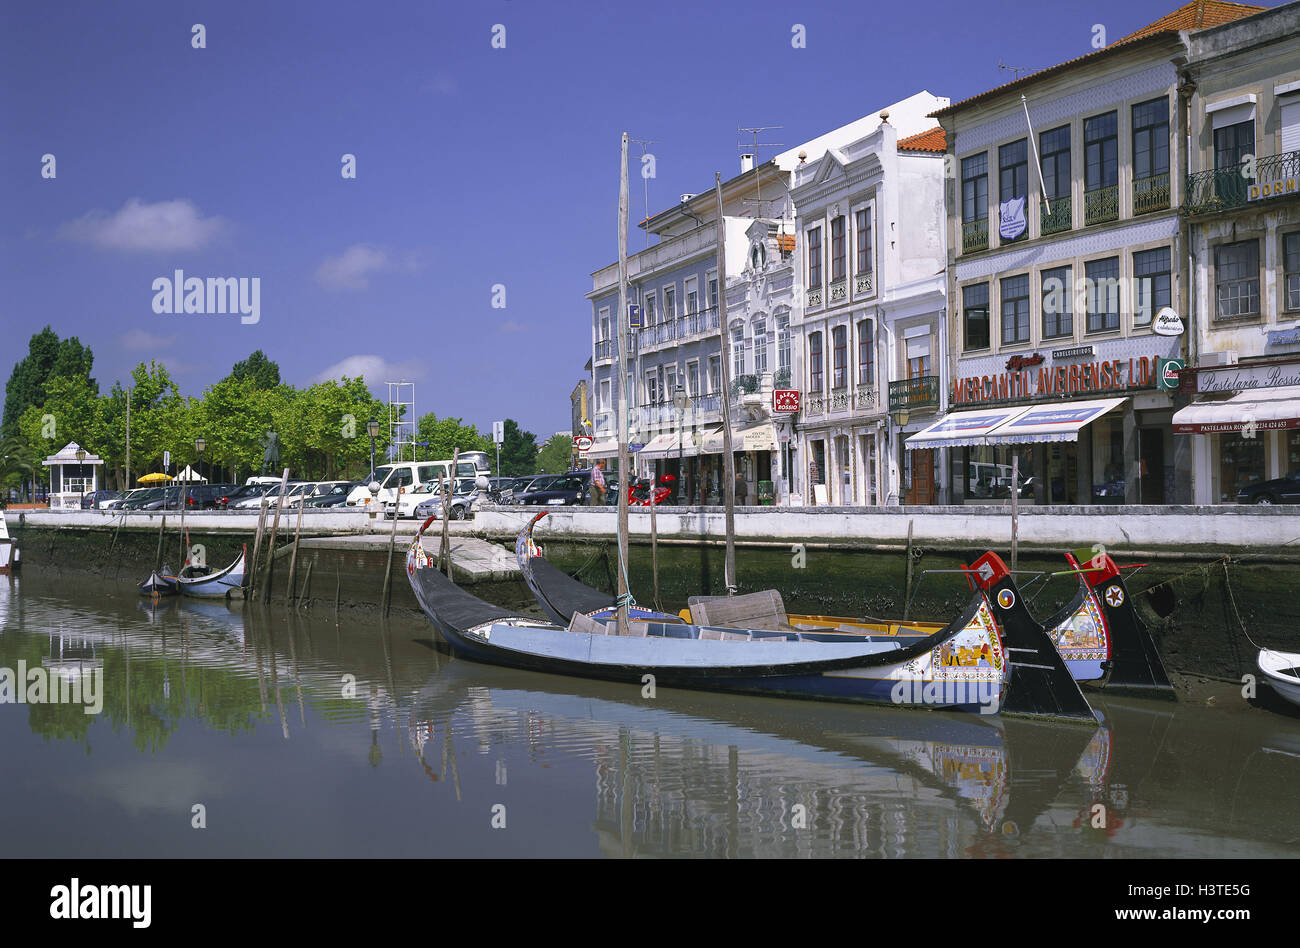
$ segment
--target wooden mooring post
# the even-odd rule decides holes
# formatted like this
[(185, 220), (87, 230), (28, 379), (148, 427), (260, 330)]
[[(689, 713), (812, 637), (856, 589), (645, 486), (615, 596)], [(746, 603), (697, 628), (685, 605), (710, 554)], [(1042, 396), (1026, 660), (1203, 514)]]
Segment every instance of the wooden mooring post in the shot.
[(1018, 466), (1018, 455), (1013, 455), (1011, 483), (1011, 545), (1010, 549), (1011, 569), (1016, 570), (1018, 561), (1018, 503), (1019, 489)]
[(279, 520), (286, 491), (289, 468), (284, 468), (272, 528), (268, 542), (268, 553), (263, 571), (263, 579), (261, 585), (263, 592), (263, 603), (269, 603), (270, 595), (270, 579)]
[(913, 534), (914, 520), (909, 520), (907, 543), (905, 553), (906, 558), (905, 567), (903, 620), (907, 620), (909, 610), (914, 567), (913, 548)]
[(293, 544), (286, 605), (296, 596), (296, 565), (298, 554), (303, 514), (305, 506), (305, 495), (300, 500)]
[(263, 495), (259, 507), (259, 518), (255, 536), (254, 549), (249, 571), (250, 577), (249, 587), (246, 599), (250, 598), (256, 593), (260, 550), (264, 532), (267, 506)]

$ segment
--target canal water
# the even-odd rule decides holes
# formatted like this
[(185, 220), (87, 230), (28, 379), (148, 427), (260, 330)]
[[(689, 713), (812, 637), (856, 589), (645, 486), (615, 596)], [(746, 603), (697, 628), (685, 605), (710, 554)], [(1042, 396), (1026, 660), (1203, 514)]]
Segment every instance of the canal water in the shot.
[(71, 581), (34, 572), (0, 582), (0, 668), (43, 666), (52, 680), (104, 681), (99, 714), (73, 703), (0, 703), (5, 779), (0, 782), (0, 838), (5, 856), (112, 857), (316, 856), (453, 857), (835, 856), (856, 857), (1169, 857), (1294, 856), (1300, 853), (1300, 717), (1242, 700), (1238, 687), (1221, 686), (1181, 701), (1097, 700), (1105, 722), (1092, 727), (659, 690), (496, 669), (451, 658), (433, 646), (431, 627), (406, 615), (386, 621), (369, 609), (311, 610), (168, 599), (153, 607), (126, 585)]

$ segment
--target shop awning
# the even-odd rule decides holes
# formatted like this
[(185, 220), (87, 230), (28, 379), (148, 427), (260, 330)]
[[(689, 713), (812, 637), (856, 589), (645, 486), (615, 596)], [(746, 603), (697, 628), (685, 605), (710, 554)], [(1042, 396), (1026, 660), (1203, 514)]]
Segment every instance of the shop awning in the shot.
[(1273, 388), (1239, 392), (1226, 399), (1201, 401), (1180, 409), (1173, 416), (1174, 433), (1224, 433), (1243, 432), (1253, 423), (1253, 430), (1276, 430), (1300, 428), (1300, 386), (1284, 386)]
[(1052, 405), (1042, 405), (1029, 408), (1019, 415), (1005, 422), (986, 436), (985, 443), (992, 445), (1005, 444), (1077, 441), (1081, 429), (1124, 402), (1125, 398), (1076, 401)]
[[(777, 449), (777, 438), (774, 424), (767, 422), (732, 431), (732, 452), (753, 451), (772, 451)], [(724, 448), (722, 429), (719, 427), (707, 435), (703, 440), (702, 452), (708, 454), (721, 454)]]
[[(677, 456), (679, 444), (679, 433), (674, 432), (670, 434), (660, 434), (649, 440), (639, 454), (642, 458), (654, 460)], [(683, 431), (680, 435), (680, 442), (683, 456), (694, 456), (695, 448), (690, 433)]]
[(591, 459), (612, 458), (618, 455), (618, 443), (616, 439), (607, 439), (594, 442), (591, 447), (582, 456)]
[(1021, 406), (952, 412), (906, 440), (904, 449), (911, 449), (1047, 442), (1077, 441), (1080, 429), (1124, 402), (1125, 398), (1083, 400), (1025, 407)]
[(1026, 412), (1025, 406), (952, 412), (907, 439), (905, 449), (983, 445), (987, 434), (1005, 422)]

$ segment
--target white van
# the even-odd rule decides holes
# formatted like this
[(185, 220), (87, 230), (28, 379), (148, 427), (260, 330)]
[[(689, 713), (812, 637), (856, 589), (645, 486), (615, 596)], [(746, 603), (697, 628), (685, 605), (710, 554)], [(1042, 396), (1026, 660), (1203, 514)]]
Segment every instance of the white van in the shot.
[[(394, 504), (398, 495), (415, 488), (425, 487), (436, 491), (440, 475), (445, 479), (450, 479), (453, 461), (449, 460), (390, 463), (376, 467), (374, 478), (381, 486), (376, 498), (383, 511), (385, 504)], [(347, 506), (365, 508), (371, 503), (371, 496), (367, 482), (353, 489), (346, 502)], [(473, 479), (479, 472), (474, 460), (459, 459), (455, 476)]]

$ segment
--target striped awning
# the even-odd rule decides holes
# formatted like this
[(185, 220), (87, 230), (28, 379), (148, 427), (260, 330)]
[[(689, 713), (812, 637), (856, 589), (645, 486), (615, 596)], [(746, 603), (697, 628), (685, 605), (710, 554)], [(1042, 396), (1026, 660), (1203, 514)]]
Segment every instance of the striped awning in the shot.
[(952, 412), (906, 440), (905, 449), (1077, 441), (1081, 429), (1124, 402), (1127, 398), (1112, 398), (1074, 401), (1032, 406), (1019, 406)]

